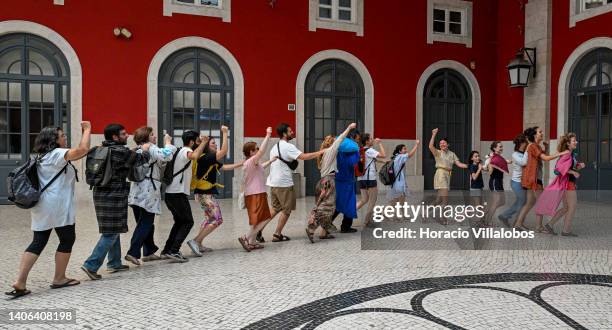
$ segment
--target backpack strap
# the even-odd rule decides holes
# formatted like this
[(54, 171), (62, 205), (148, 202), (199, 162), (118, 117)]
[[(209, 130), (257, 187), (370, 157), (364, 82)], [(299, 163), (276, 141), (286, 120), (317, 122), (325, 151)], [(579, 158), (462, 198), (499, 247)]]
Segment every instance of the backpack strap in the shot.
[(394, 177), (394, 179), (391, 185), (393, 185), (396, 181), (399, 176), (400, 175), (403, 175), (403, 172), (402, 172), (404, 168), (405, 164), (406, 163), (403, 163), (400, 168), (398, 172), (396, 172), (400, 174), (399, 175), (396, 174)]
[(184, 182), (183, 181), (184, 175), (184, 171), (186, 171), (191, 165), (191, 160), (189, 160), (183, 168), (177, 172), (173, 174), (172, 179), (177, 176), (177, 175), (182, 174), (181, 176), (180, 183)]
[[(74, 168), (74, 167), (70, 162), (66, 162), (68, 163), (57, 173), (54, 176), (40, 191), (41, 195), (53, 182), (55, 182), (59, 176), (63, 173), (66, 173), (67, 169), (67, 166), (70, 165)], [(75, 170), (76, 172), (76, 169)]]

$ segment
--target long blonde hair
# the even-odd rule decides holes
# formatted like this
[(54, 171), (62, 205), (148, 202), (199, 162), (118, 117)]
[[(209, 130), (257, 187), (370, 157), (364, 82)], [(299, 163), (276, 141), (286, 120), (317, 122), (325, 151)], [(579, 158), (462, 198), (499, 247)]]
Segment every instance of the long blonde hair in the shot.
[[(321, 144), (319, 151), (320, 150), (324, 150), (322, 149), (328, 148), (334, 143), (335, 139), (336, 138), (332, 135), (327, 135), (329, 136), (326, 136)], [(317, 157), (317, 165), (318, 169), (321, 169), (321, 165), (323, 156), (323, 154), (322, 154)]]
[(572, 132), (570, 132), (563, 135), (559, 138), (559, 142), (557, 148), (557, 152), (562, 152), (566, 150), (569, 150), (569, 142), (570, 144), (572, 138), (576, 138), (576, 134)]

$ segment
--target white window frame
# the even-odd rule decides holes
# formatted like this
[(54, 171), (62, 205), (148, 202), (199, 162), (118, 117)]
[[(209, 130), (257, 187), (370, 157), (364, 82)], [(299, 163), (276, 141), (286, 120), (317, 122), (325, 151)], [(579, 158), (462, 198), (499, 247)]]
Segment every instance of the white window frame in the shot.
[[(364, 32), (364, 0), (351, 0), (351, 21), (338, 19), (339, 10), (348, 10), (348, 7), (339, 7), (339, 0), (331, 0), (331, 6), (323, 5), (319, 5), (319, 0), (309, 0), (309, 31), (315, 31), (318, 29), (325, 29), (352, 32), (356, 33), (359, 36), (363, 36)], [(319, 18), (319, 7), (327, 7), (331, 9), (332, 17), (330, 18)]]
[[(231, 0), (219, 0), (219, 5), (215, 6), (207, 5), (182, 3), (175, 0), (163, 0), (163, 16), (171, 16), (175, 13), (193, 15), (214, 17), (221, 18), (223, 22), (231, 22)], [(196, 0), (193, 2), (198, 2), (201, 0)]]
[(580, 21), (584, 20), (610, 12), (612, 12), (612, 1), (608, 0), (607, 3), (599, 7), (589, 9), (585, 9), (585, 4), (583, 0), (570, 0), (570, 19), (569, 26), (573, 27)]
[[(468, 48), (472, 48), (472, 33), (473, 11), (473, 3), (469, 1), (457, 0), (428, 0), (427, 7), (427, 43), (432, 44), (435, 42), (443, 42), (463, 44)], [(461, 35), (450, 34), (449, 25), (450, 17), (445, 18), (445, 29), (446, 33), (434, 32), (433, 27), (434, 20), (433, 17), (434, 9), (445, 10), (445, 15), (449, 15), (449, 11), (454, 11), (461, 12), (462, 17), (461, 22)]]

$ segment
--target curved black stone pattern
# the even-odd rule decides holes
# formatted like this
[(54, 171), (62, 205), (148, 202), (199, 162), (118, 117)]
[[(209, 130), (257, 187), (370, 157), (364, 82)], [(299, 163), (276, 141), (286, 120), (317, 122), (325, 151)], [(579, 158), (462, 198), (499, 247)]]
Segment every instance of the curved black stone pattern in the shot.
[[(567, 273), (500, 273), (498, 274), (489, 274), (428, 278), (384, 284), (347, 292), (302, 305), (247, 325), (244, 329), (282, 329), (293, 328), (301, 326), (305, 329), (314, 329), (326, 322), (337, 317), (353, 314), (378, 312), (407, 314), (425, 319), (451, 329), (465, 329), (435, 316), (425, 309), (422, 303), (424, 298), (433, 293), (448, 290), (463, 288), (501, 291), (519, 296), (532, 301), (548, 312), (574, 329), (587, 329), (545, 301), (542, 297), (542, 291), (552, 287), (566, 285), (592, 285), (612, 288), (612, 276), (606, 275), (577, 274)], [(340, 310), (365, 302), (408, 292), (426, 290), (413, 297), (411, 301), (412, 310), (391, 308), (363, 308), (341, 311)], [(525, 281), (545, 281), (550, 283), (540, 285), (532, 289), (529, 294), (509, 289), (487, 286), (486, 284), (505, 282), (522, 282)]]

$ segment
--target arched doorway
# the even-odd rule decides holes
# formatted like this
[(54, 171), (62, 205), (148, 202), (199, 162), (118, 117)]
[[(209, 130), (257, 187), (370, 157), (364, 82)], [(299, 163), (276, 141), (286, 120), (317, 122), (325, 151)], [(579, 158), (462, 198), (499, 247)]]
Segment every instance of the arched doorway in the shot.
[[(461, 161), (465, 161), (469, 155), (471, 146), (472, 126), (471, 94), (469, 86), (463, 76), (455, 70), (449, 69), (440, 69), (432, 74), (425, 85), (423, 97), (423, 161), (424, 189), (428, 190), (433, 189), (433, 178), (435, 170), (435, 161), (428, 148), (431, 132), (435, 127), (439, 128), (436, 146), (440, 139), (445, 137), (449, 139), (451, 150), (458, 156)], [(461, 171), (453, 171), (451, 179), (451, 190), (467, 189), (469, 184), (468, 176)]]
[(579, 143), (579, 159), (587, 165), (581, 172), (578, 189), (587, 190), (612, 190), (612, 50), (605, 48), (598, 48), (585, 55), (576, 66), (573, 72), (570, 84), (570, 108), (568, 114), (568, 129), (578, 135)]
[[(310, 152), (318, 150), (325, 136), (330, 134), (335, 135), (339, 133), (352, 122), (356, 122), (359, 128), (364, 126), (364, 89), (363, 82), (358, 72), (349, 64), (341, 60), (332, 59), (323, 61), (314, 66), (308, 74), (305, 85), (305, 151)], [(305, 162), (306, 195), (314, 195), (314, 188), (321, 175), (315, 162)]]
[[(166, 132), (172, 136), (176, 145), (182, 145), (181, 135), (186, 130), (194, 130), (213, 137), (220, 143), (222, 125), (230, 126), (230, 146), (233, 146), (233, 121), (234, 86), (232, 74), (226, 63), (218, 56), (212, 52), (205, 49), (192, 47), (179, 50), (168, 57), (163, 63), (159, 72), (159, 101), (159, 132)], [(226, 198), (232, 198), (232, 171), (223, 172), (218, 181), (225, 186), (219, 197)], [(224, 162), (233, 163), (233, 153), (229, 151)]]
[[(0, 181), (5, 182), (7, 176), (10, 171), (24, 162), (32, 150), (35, 137), (44, 126), (55, 126), (62, 127), (70, 140), (70, 75), (68, 63), (64, 55), (57, 47), (47, 40), (31, 34), (21, 33), (0, 36)], [(6, 201), (7, 191), (4, 183), (0, 188), (0, 201)]]

